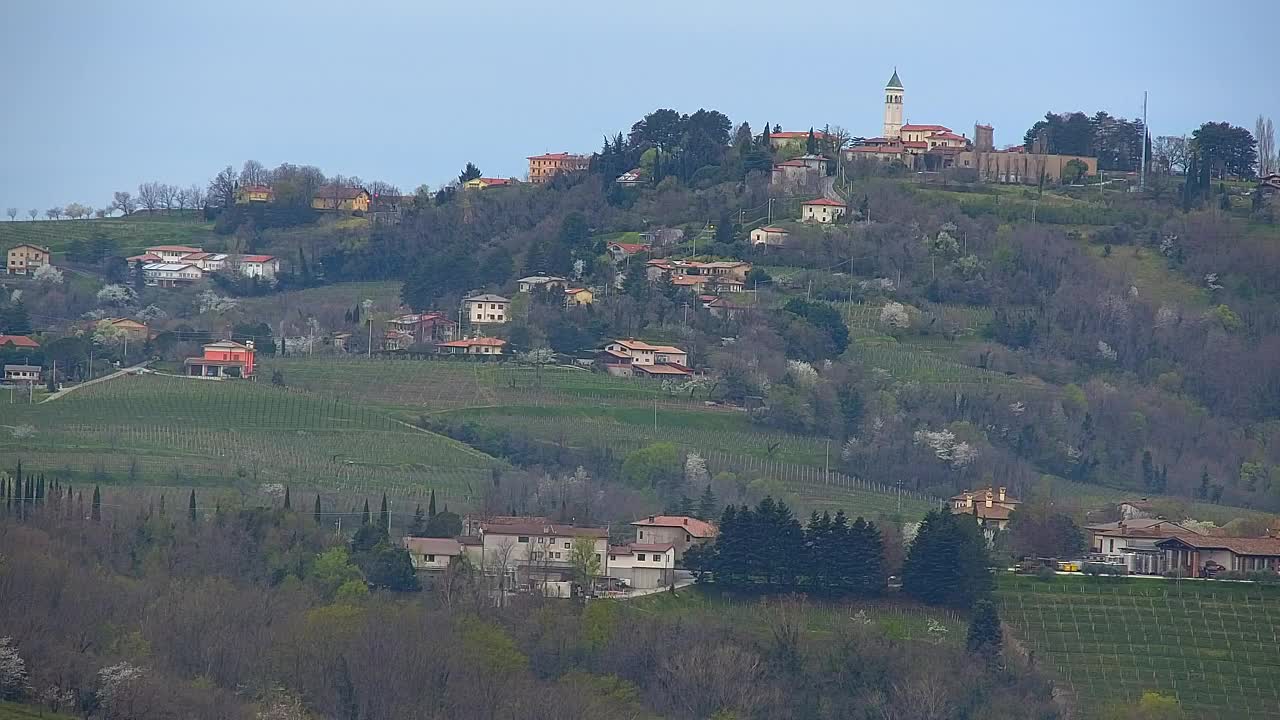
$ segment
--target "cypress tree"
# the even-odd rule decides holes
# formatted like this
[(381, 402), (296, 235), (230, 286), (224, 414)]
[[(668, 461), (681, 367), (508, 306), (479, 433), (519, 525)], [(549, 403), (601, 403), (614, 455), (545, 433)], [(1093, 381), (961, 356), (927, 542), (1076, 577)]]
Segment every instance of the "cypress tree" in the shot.
[(362, 514), (362, 525), (369, 525), (371, 521), (371, 517), (370, 510), (367, 498), (364, 500), (364, 504)]
[(412, 523), (409, 530), (409, 535), (413, 537), (424, 537), (427, 529), (427, 519), (420, 504), (416, 507)]
[(436, 496), (433, 488), (430, 492), (428, 507), (428, 517), (433, 517), (437, 514), (436, 505)]
[(872, 596), (882, 593), (886, 587), (887, 579), (885, 568), (883, 537), (874, 524), (858, 517), (849, 530), (849, 546), (852, 569), (849, 590), (859, 595)]
[(192, 489), (189, 496), (188, 513), (189, 521), (194, 524), (198, 521), (197, 512), (197, 504), (194, 489)]
[(313, 518), (318, 526), (321, 522), (321, 504), (319, 494), (317, 494), (315, 498), (313, 513)]
[(101, 521), (101, 495), (99, 486), (95, 485), (94, 491), (92, 496), (91, 515), (92, 520), (97, 521)]
[(286, 511), (291, 511), (291, 502), (290, 487), (286, 486), (283, 505), (283, 509)]
[(995, 604), (988, 600), (979, 600), (975, 605), (968, 631), (966, 646), (967, 651), (993, 665), (997, 663), (1001, 655), (1003, 639), (1000, 619)]
[(379, 522), (379, 528), (385, 531), (388, 530), (390, 522), (390, 515), (387, 497), (383, 492), (381, 504)]
[(816, 154), (817, 148), (817, 143), (814, 130), (811, 126), (806, 142), (806, 153), (811, 155)]
[(714, 517), (717, 503), (715, 495), (710, 483), (708, 483), (700, 497), (697, 510), (697, 518), (704, 520), (709, 520)]
[(159, 510), (159, 516), (163, 518), (166, 514), (166, 498), (164, 494), (160, 495)]

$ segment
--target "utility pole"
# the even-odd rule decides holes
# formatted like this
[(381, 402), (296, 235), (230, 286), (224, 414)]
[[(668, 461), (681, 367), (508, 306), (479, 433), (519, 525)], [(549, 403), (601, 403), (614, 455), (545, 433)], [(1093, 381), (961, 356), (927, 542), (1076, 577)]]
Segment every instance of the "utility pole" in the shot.
[(900, 516), (901, 512), (901, 494), (903, 481), (899, 477), (896, 482), (897, 494), (897, 512)]
[(654, 427), (655, 437), (658, 430), (658, 402), (655, 396), (654, 403)]
[(824, 483), (830, 485), (830, 480), (829, 452), (830, 448), (830, 438), (826, 439), (824, 458)]
[(367, 354), (367, 358), (371, 358), (372, 346), (372, 322), (371, 318), (367, 318), (366, 321), (368, 329), (368, 337)]
[(1145, 184), (1147, 173), (1147, 141), (1149, 137), (1149, 132), (1147, 124), (1147, 91), (1144, 90), (1143, 109), (1143, 126), (1144, 136), (1142, 139), (1142, 154), (1140, 184), (1140, 190), (1145, 192)]
[(387, 529), (388, 538), (390, 538), (391, 532), (391, 521), (392, 513), (390, 508), (393, 504), (393, 501), (388, 500), (387, 525), (386, 531)]

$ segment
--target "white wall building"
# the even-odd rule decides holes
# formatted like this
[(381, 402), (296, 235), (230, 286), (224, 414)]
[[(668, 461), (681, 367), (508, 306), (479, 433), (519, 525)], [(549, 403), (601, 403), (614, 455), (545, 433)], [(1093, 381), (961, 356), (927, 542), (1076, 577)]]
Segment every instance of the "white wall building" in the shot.
[(483, 294), (463, 299), (463, 303), (466, 316), (471, 324), (502, 324), (509, 321), (510, 299), (494, 294)]
[(676, 554), (675, 547), (671, 544), (649, 544), (634, 543), (624, 546), (613, 546), (608, 549), (608, 575), (623, 581), (633, 589), (651, 589), (673, 585)]

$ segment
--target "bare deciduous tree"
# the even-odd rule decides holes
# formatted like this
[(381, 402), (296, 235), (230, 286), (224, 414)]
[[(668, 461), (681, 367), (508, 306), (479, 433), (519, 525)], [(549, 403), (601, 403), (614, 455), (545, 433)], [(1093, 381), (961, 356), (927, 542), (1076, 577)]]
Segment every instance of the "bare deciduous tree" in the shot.
[(262, 164), (255, 160), (246, 160), (243, 165), (239, 177), (239, 183), (242, 185), (264, 185), (270, 183), (270, 173)]
[(205, 202), (205, 196), (203, 190), (197, 185), (193, 184), (186, 189), (187, 202), (188, 206), (195, 211), (199, 211), (203, 209)]
[(46, 217), (51, 220), (56, 220), (60, 218), (64, 210), (60, 207), (54, 207), (45, 211)]
[(6, 212), (11, 222), (15, 219), (18, 213), (18, 209), (13, 207), (9, 207), (11, 208), (7, 208)]
[(1159, 136), (1152, 142), (1152, 154), (1154, 163), (1166, 173), (1180, 173), (1185, 172), (1188, 156), (1186, 137), (1176, 136)]
[(126, 216), (130, 215), (137, 210), (137, 203), (130, 192), (124, 191), (118, 191), (113, 194), (113, 199), (112, 204), (108, 207), (113, 211), (117, 210)]
[(234, 205), (239, 184), (237, 173), (231, 166), (227, 166), (214, 177), (210, 182), (206, 198), (209, 203), (218, 207), (227, 208)]
[(1259, 116), (1256, 122), (1255, 137), (1257, 144), (1257, 152), (1259, 169), (1258, 174), (1264, 177), (1279, 170), (1277, 166), (1280, 159), (1276, 154), (1273, 123), (1270, 118)]
[(139, 185), (138, 190), (138, 199), (139, 205), (150, 213), (161, 207), (162, 184), (156, 182), (147, 182)]
[(172, 210), (176, 207), (176, 196), (178, 189), (176, 186), (164, 183), (159, 183), (156, 188), (158, 197), (158, 202), (161, 207), (167, 211)]
[(37, 219), (39, 212), (37, 209), (33, 208), (27, 211), (31, 221), (35, 221)]

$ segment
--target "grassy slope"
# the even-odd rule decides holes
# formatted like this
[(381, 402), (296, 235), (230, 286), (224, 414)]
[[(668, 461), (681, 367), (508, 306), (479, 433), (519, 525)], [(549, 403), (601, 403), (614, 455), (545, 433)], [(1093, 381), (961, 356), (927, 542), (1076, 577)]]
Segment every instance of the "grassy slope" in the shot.
[(1136, 700), (1144, 690), (1176, 695), (1193, 718), (1280, 718), (1280, 653), (1275, 650), (1280, 631), (1280, 588), (1257, 584), (1074, 577), (1060, 576), (1048, 582), (1024, 577), (1002, 576), (997, 593), (1004, 618), (1018, 637), (1043, 662), (1049, 663), (1085, 710), (1096, 711), (1100, 704), (1120, 699)]
[(128, 218), (117, 218), (80, 220), (0, 222), (0, 248), (8, 248), (20, 243), (31, 243), (46, 246), (56, 253), (63, 251), (72, 240), (86, 240), (98, 236), (108, 237), (116, 241), (120, 254), (131, 254), (147, 246), (163, 244), (178, 244), (200, 246), (214, 240), (212, 225), (190, 216), (181, 217), (151, 216), (140, 213)]
[(32, 705), (22, 705), (14, 703), (0, 701), (0, 720), (74, 720), (73, 716), (59, 713), (55, 714), (40, 706)]
[[(56, 472), (70, 479), (128, 483), (213, 485), (276, 482), (347, 489), (388, 489), (410, 494), (428, 487), (465, 502), (470, 487), (484, 480), (495, 461), (453, 440), (409, 428), (376, 411), (337, 400), (272, 387), (267, 383), (217, 382), (155, 376), (127, 377), (90, 387), (44, 405), (0, 405), (0, 462), (5, 468), (20, 458), (31, 471)], [(14, 427), (31, 426), (34, 436), (18, 438)]]

